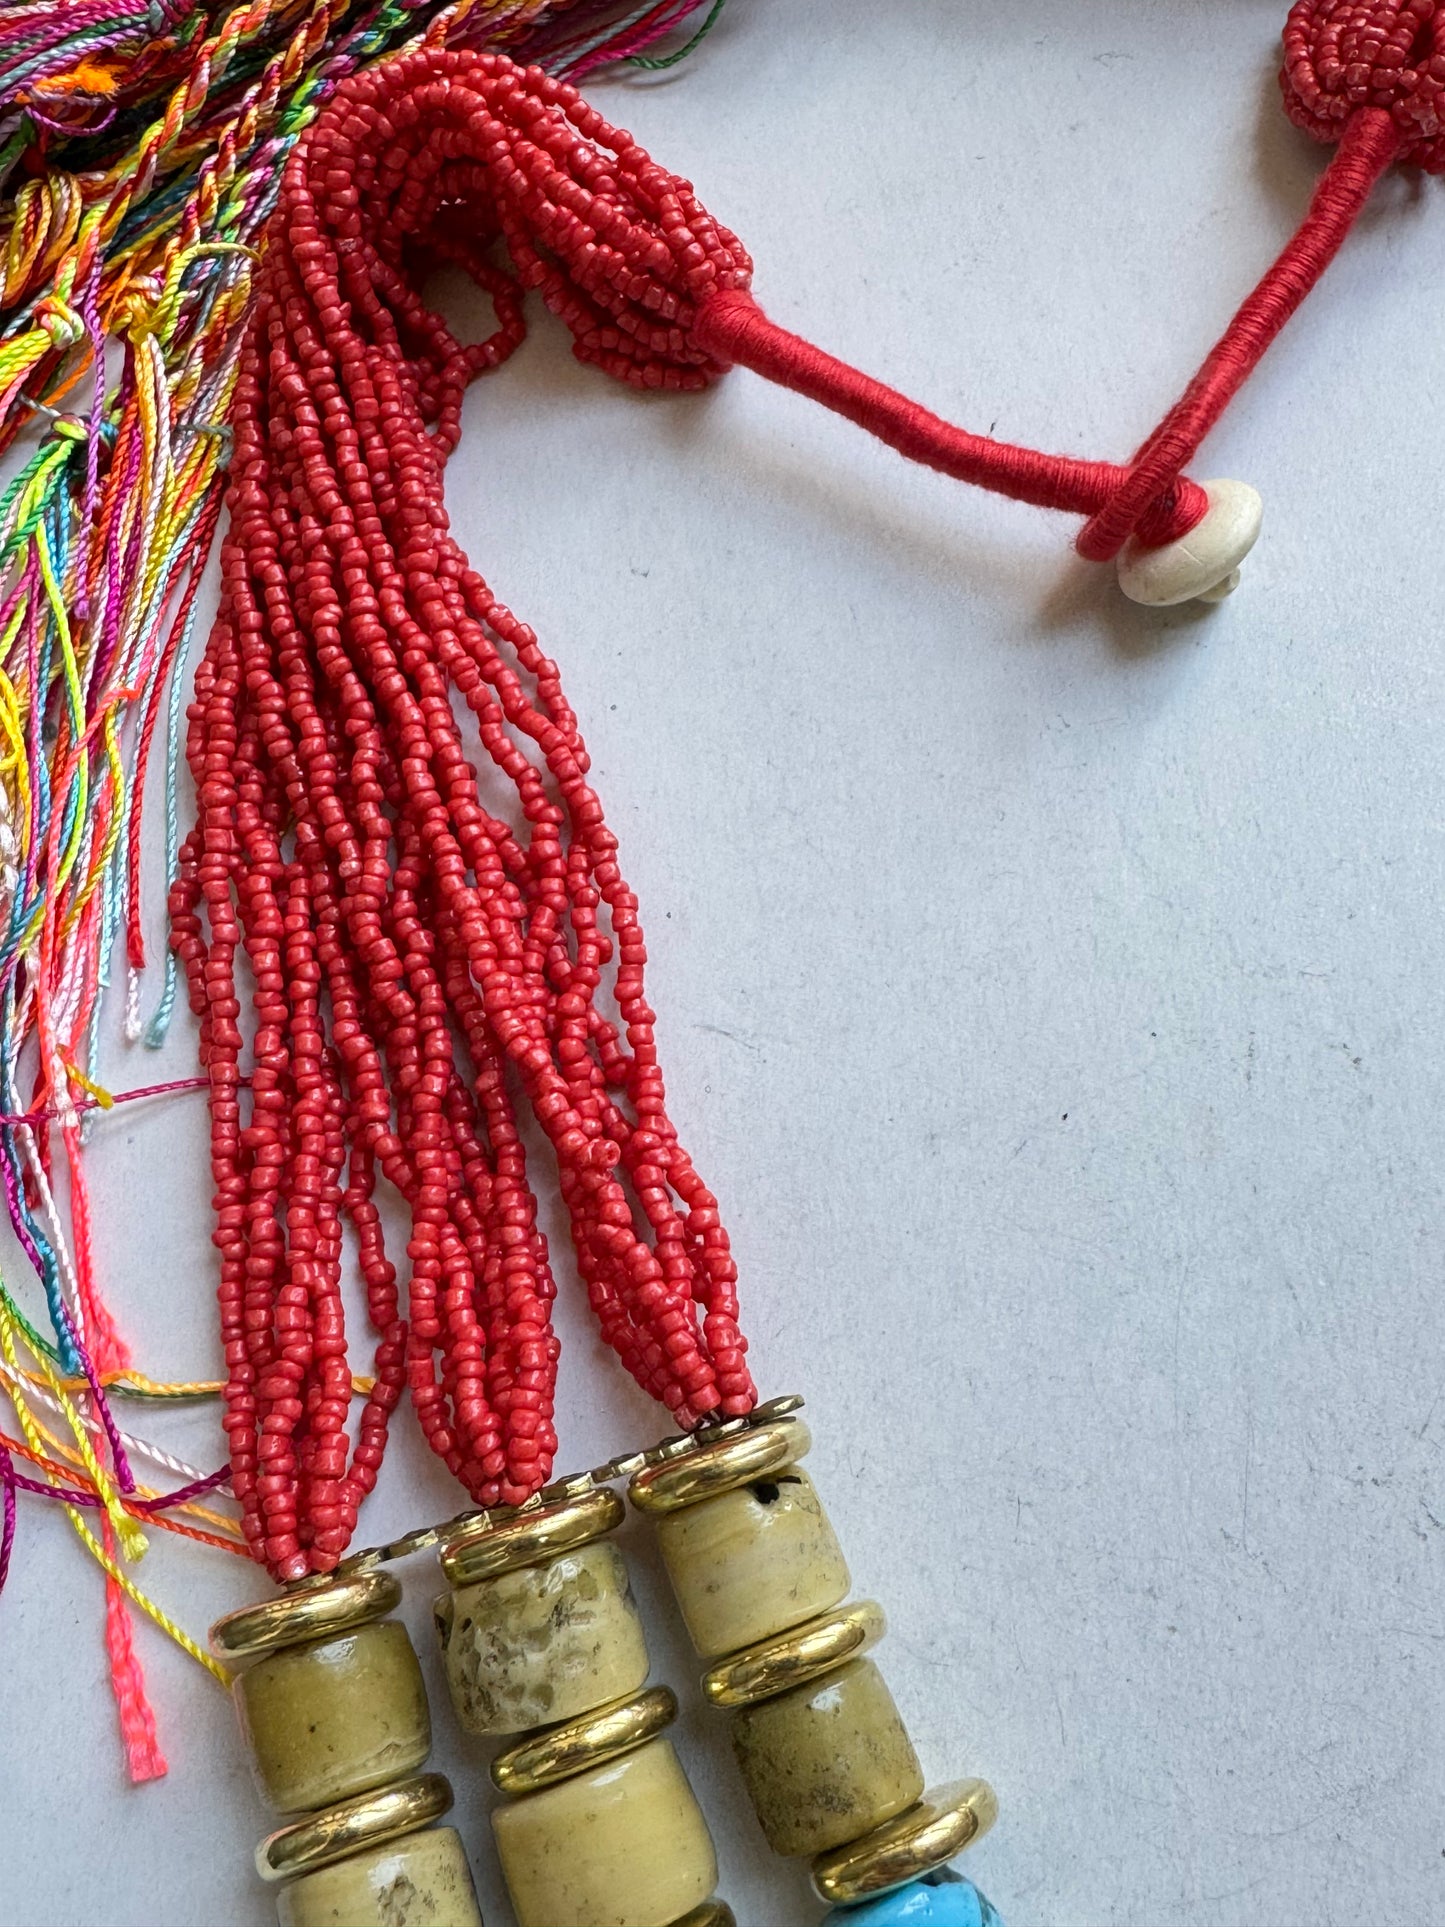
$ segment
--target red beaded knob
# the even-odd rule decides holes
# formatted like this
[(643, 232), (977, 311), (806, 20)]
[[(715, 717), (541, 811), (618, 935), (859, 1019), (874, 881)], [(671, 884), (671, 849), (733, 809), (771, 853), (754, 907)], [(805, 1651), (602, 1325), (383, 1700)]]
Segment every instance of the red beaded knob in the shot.
[(372, 227), (387, 234), (388, 266), (399, 266), (403, 244), (443, 245), (478, 273), (481, 250), (500, 236), (520, 286), (536, 290), (573, 333), (575, 355), (619, 379), (647, 388), (698, 389), (725, 370), (690, 338), (697, 309), (712, 293), (748, 287), (753, 264), (739, 240), (700, 205), (690, 184), (654, 162), (629, 133), (613, 128), (569, 86), (499, 55), (421, 47), (345, 81), (313, 133), (309, 175), (293, 165), (293, 178), (316, 181), (325, 226), (353, 229), (356, 242)]
[(1445, 172), (1445, 7), (1436, 0), (1295, 0), (1284, 31), (1285, 60), (1280, 79), (1286, 111), (1292, 121), (1319, 140), (1335, 140), (1358, 109), (1368, 107), (1389, 111), (1402, 137), (1401, 160), (1433, 172)]

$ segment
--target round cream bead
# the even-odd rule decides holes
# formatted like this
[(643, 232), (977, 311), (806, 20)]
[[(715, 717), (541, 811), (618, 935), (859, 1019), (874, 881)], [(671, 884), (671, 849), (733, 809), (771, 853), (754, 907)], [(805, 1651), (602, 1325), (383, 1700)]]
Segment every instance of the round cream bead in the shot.
[(520, 1927), (670, 1927), (711, 1896), (717, 1877), (716, 1859), (706, 1823), (670, 1742), (659, 1738), (612, 1763), (498, 1807), (492, 1817), (499, 1858)]
[(888, 1688), (873, 1661), (859, 1658), (821, 1679), (734, 1713), (732, 1727), (734, 1749), (755, 1810), (772, 1849), (784, 1856), (815, 1854), (850, 1841), (915, 1804), (925, 1789), (920, 1765)]
[(593, 1542), (558, 1556), (544, 1565), (507, 1572), (440, 1597), (434, 1605), (449, 1687), (460, 1724), (476, 1735), (504, 1735), (570, 1719), (636, 1692), (647, 1679), (649, 1661), (641, 1624), (630, 1589), (625, 1559), (610, 1542)]
[(836, 1606), (847, 1594), (851, 1580), (840, 1545), (808, 1475), (794, 1464), (767, 1480), (744, 1486), (656, 1519), (658, 1541), (687, 1629), (698, 1652), (706, 1658), (725, 1654), (798, 1625)]
[(416, 1770), (430, 1752), (430, 1723), (424, 1683), (407, 1629), (395, 1620), (362, 1626), (340, 1637), (270, 1653), (235, 1678), (233, 1693), (264, 1798), (280, 1813), (309, 1811), (358, 1795)]
[(1239, 565), (1254, 546), (1261, 530), (1263, 511), (1262, 497), (1246, 483), (1217, 479), (1203, 484), (1210, 505), (1202, 521), (1185, 535), (1162, 547), (1145, 548), (1133, 537), (1122, 550), (1116, 563), (1119, 586), (1132, 601), (1150, 606), (1170, 606), (1193, 600), (1218, 601), (1233, 590), (1239, 579)]
[(484, 1927), (466, 1854), (458, 1832), (439, 1826), (372, 1849), (307, 1874), (280, 1889), (276, 1898), (280, 1927)]

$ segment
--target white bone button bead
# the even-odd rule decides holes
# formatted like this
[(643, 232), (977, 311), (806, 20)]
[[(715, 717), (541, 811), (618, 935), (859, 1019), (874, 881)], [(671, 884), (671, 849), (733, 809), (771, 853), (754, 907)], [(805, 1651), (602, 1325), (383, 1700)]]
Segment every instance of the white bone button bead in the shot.
[(1172, 606), (1192, 600), (1219, 601), (1232, 592), (1239, 579), (1239, 565), (1258, 540), (1263, 516), (1263, 502), (1257, 491), (1243, 482), (1221, 479), (1202, 484), (1210, 505), (1202, 521), (1187, 534), (1162, 547), (1146, 548), (1132, 537), (1118, 556), (1117, 573), (1120, 588), (1129, 599), (1148, 606)]

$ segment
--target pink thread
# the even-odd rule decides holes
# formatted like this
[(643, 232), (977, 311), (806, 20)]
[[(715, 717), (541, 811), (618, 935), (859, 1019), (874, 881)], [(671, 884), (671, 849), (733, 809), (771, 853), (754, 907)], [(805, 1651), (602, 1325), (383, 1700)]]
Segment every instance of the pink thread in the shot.
[[(13, 1459), (0, 1442), (0, 1475), (10, 1479), (17, 1488), (67, 1504), (91, 1508), (103, 1508), (105, 1501), (92, 1489), (49, 1483), (23, 1475), (13, 1469)], [(229, 1488), (230, 1473), (228, 1466), (172, 1492), (134, 1502), (132, 1510), (153, 1514), (183, 1506), (198, 1496)], [(8, 1459), (12, 1468), (8, 1473), (3, 1470)]]
[[(110, 1665), (111, 1683), (119, 1715), (123, 1744), (132, 1783), (140, 1784), (165, 1776), (169, 1767), (160, 1749), (154, 1713), (147, 1696), (143, 1671), (135, 1654), (129, 1604), (122, 1588), (108, 1573), (106, 1577), (106, 1646)], [(112, 1559), (117, 1559), (118, 1545), (108, 1518), (101, 1520), (104, 1548)]]
[[(72, 1108), (79, 1112), (111, 1107), (158, 1096), (209, 1089), (209, 1080), (204, 1077), (190, 1077), (137, 1088), (112, 1095), (108, 1105), (98, 1098), (87, 1095), (72, 1101)], [(0, 1114), (0, 1127), (38, 1127), (55, 1121), (57, 1112), (49, 1108), (20, 1114)], [(238, 1081), (243, 1085), (249, 1085), (249, 1079), (243, 1078)]]

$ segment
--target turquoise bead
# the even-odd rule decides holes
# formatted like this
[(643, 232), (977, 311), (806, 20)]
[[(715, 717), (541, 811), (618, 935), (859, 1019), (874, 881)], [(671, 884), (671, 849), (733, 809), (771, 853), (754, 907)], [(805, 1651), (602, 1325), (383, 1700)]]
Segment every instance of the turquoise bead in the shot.
[(984, 1895), (967, 1880), (959, 1879), (942, 1883), (916, 1882), (864, 1905), (832, 1910), (826, 1917), (822, 1927), (1004, 1927), (1003, 1920)]

